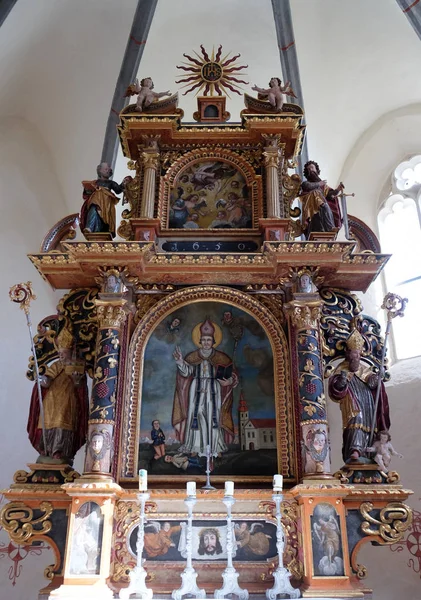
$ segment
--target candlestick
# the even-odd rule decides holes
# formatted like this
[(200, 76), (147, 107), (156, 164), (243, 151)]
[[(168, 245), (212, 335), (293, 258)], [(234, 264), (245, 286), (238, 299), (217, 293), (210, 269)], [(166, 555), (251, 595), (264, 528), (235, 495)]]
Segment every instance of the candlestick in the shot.
[(276, 491), (282, 491), (283, 487), (283, 476), (279, 474), (275, 474), (273, 478), (273, 490)]
[[(197, 575), (192, 563), (192, 534), (193, 508), (197, 501), (195, 495), (196, 487), (195, 482), (187, 482), (187, 496), (184, 500), (188, 510), (188, 519), (186, 529), (186, 566), (181, 574), (182, 586), (171, 593), (172, 600), (182, 600), (183, 596), (195, 596), (195, 598), (206, 599), (206, 594), (204, 589), (199, 589), (196, 583)], [(193, 494), (194, 495), (189, 494), (189, 489)]]
[[(281, 503), (283, 499), (282, 493), (274, 493), (272, 496), (275, 506), (275, 513), (277, 524), (276, 538), (277, 542), (278, 561), (278, 565), (273, 574), (274, 580), (274, 586), (270, 589), (266, 590), (266, 600), (276, 600), (279, 594), (287, 595), (291, 598), (299, 598), (301, 594), (300, 590), (293, 588), (290, 582), (291, 575), (288, 569), (283, 565), (283, 555), (285, 544), (285, 538), (282, 524)], [(277, 486), (275, 483), (282, 485), (282, 475), (274, 475), (274, 492), (277, 492)], [(281, 478), (280, 482), (279, 479), (275, 482), (275, 478)]]
[(187, 496), (190, 497), (196, 497), (196, 483), (194, 482), (187, 482)]
[(147, 471), (144, 469), (140, 469), (139, 472), (139, 491), (143, 491), (146, 492), (147, 490)]
[(204, 486), (202, 486), (202, 489), (212, 490), (216, 489), (211, 485), (210, 481), (211, 465), (211, 448), (209, 444), (207, 444), (206, 447), (206, 454), (200, 453), (199, 452), (199, 456), (206, 456), (206, 482)]
[(239, 600), (248, 600), (249, 596), (248, 590), (241, 588), (238, 583), (239, 574), (236, 570), (233, 565), (232, 559), (235, 542), (235, 538), (234, 529), (232, 521), (232, 508), (235, 502), (235, 498), (233, 496), (234, 483), (229, 481), (225, 483), (225, 495), (223, 501), (227, 509), (227, 516), (226, 520), (227, 524), (227, 566), (222, 574), (223, 582), (223, 587), (214, 591), (214, 595), (215, 599), (221, 600), (228, 597), (229, 595), (234, 594), (238, 596)]
[[(146, 519), (145, 516), (145, 509), (146, 503), (150, 496), (147, 492), (138, 493), (138, 498), (140, 506), (140, 518), (136, 548), (137, 558), (136, 565), (130, 573), (130, 579), (129, 586), (120, 590), (119, 598), (123, 600), (128, 600), (134, 592), (138, 598), (143, 598), (143, 600), (152, 600), (153, 594), (153, 590), (146, 586), (147, 571), (145, 569), (143, 565), (145, 561), (143, 557), (144, 541), (144, 531)], [(146, 470), (141, 470), (139, 473), (139, 482), (140, 480), (140, 473), (146, 474)], [(146, 477), (144, 479), (146, 483)]]
[(234, 482), (232, 481), (226, 481), (225, 484), (225, 496), (233, 496), (234, 494)]

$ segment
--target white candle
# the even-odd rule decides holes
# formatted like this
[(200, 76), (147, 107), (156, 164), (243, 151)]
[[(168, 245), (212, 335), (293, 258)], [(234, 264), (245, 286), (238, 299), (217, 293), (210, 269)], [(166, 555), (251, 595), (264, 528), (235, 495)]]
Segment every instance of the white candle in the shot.
[(147, 491), (147, 471), (144, 469), (140, 469), (139, 472), (139, 490), (142, 491)]
[(234, 482), (232, 481), (226, 481), (225, 484), (225, 496), (233, 496), (234, 494)]
[(282, 491), (283, 481), (283, 476), (279, 474), (275, 474), (273, 480), (273, 487), (274, 491)]
[(196, 497), (196, 483), (194, 482), (187, 482), (187, 496), (192, 497)]

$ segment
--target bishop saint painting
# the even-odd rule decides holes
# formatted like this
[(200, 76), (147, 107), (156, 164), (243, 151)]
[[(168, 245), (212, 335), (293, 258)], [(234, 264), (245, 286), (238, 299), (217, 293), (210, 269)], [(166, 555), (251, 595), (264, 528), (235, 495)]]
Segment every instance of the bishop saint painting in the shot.
[(253, 317), (236, 307), (218, 302), (191, 303), (173, 312), (157, 326), (150, 337), (145, 350), (139, 442), (139, 468), (146, 468), (151, 475), (204, 474), (206, 467), (206, 454), (210, 455), (212, 475), (271, 475), (277, 467), (275, 405), (272, 349), (265, 331)]

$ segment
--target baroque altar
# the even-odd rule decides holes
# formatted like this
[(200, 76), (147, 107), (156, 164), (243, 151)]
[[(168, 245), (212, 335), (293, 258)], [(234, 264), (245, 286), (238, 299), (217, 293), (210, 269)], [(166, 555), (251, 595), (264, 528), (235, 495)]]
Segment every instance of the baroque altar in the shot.
[[(368, 542), (380, 545), (397, 542), (411, 523), (411, 512), (405, 501), (411, 492), (401, 485), (398, 474), (379, 461), (382, 446), (374, 446), (365, 412), (374, 414), (372, 435), (390, 427), (385, 407), (384, 341), (378, 322), (366, 314), (355, 292), (366, 291), (387, 262), (372, 231), (356, 218), (346, 215), (347, 240), (336, 239), (345, 215), (335, 211), (335, 201), (343, 191), (317, 186), (319, 167), (306, 166), (305, 181), (294, 171), (304, 140), (303, 110), (284, 98), (294, 92), (275, 77), (257, 98), (246, 94), (240, 123), (229, 122), (224, 91), (232, 85), (221, 57), (204, 55), (195, 123), (184, 122), (177, 94), (154, 92), (150, 77), (131, 85), (127, 94), (139, 96), (120, 113), (119, 136), (130, 174), (118, 185), (108, 164), (98, 165), (98, 180), (84, 181), (82, 214), (65, 217), (44, 236), (40, 251), (28, 257), (48, 285), (65, 292), (54, 314), (39, 323), (27, 375), (35, 383), (27, 428), (31, 442), (39, 454), (38, 460), (15, 474), (0, 521), (14, 542), (47, 543), (53, 548), (55, 561), (44, 570), (48, 581), (39, 598), (111, 598), (127, 587), (135, 565), (139, 522), (143, 524), (146, 583), (157, 598), (179, 588), (186, 557), (185, 483), (196, 482), (197, 494), (191, 530), (192, 557), (199, 587), (211, 595), (221, 587), (229, 543), (223, 488), (227, 479), (235, 483), (235, 503), (232, 510), (233, 546), (230, 550), (241, 588), (260, 596), (272, 587), (277, 566), (276, 508), (272, 493), (273, 474), (283, 475), (284, 487), (280, 510), (285, 537), (283, 560), (295, 589), (305, 597), (363, 597), (370, 592), (364, 586), (365, 567), (358, 563), (358, 551)], [(331, 473), (326, 389), (327, 379), (332, 399), (339, 402), (344, 420), (344, 467), (337, 473)], [(147, 471), (149, 485), (144, 520), (137, 502), (139, 470)], [(74, 454), (86, 443), (84, 473), (72, 469)], [(351, 380), (363, 365), (369, 376), (354, 388)], [(122, 192), (124, 208), (120, 224), (115, 221), (115, 207)], [(366, 408), (379, 388), (380, 403)], [(210, 473), (213, 489), (202, 489)]]

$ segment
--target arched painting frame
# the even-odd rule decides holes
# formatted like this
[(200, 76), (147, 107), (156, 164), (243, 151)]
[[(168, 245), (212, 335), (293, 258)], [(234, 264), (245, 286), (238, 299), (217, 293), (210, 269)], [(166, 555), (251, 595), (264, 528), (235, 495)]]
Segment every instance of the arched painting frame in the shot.
[[(297, 482), (297, 455), (295, 429), (295, 421), (289, 367), (289, 355), (285, 333), (276, 319), (263, 305), (254, 298), (240, 291), (216, 286), (202, 286), (177, 291), (159, 302), (147, 313), (134, 331), (130, 344), (128, 356), (128, 370), (126, 377), (125, 393), (121, 409), (121, 439), (118, 469), (120, 481), (137, 481), (142, 403), (145, 352), (150, 338), (163, 322), (170, 322), (169, 316), (182, 307), (192, 308), (204, 303), (221, 304), (221, 311), (227, 306), (232, 307), (233, 313), (250, 315), (267, 338), (273, 356), (274, 398), (273, 412), (276, 423), (276, 460), (272, 471), (282, 473), (287, 481)], [(149, 480), (164, 486), (170, 481), (174, 485), (174, 479), (181, 483), (188, 480), (204, 481), (206, 476), (197, 474), (193, 475), (183, 474), (181, 470), (176, 478), (165, 475), (149, 475)], [(273, 473), (265, 475), (238, 475), (234, 472), (229, 474), (230, 478), (244, 482), (254, 482), (271, 481)], [(227, 474), (213, 476), (214, 481), (227, 480)], [(175, 365), (170, 366), (175, 370)]]
[[(251, 233), (258, 230), (258, 216), (261, 212), (261, 205), (263, 194), (262, 177), (257, 174), (252, 166), (239, 154), (226, 148), (211, 149), (207, 148), (199, 148), (184, 154), (173, 163), (165, 175), (161, 178), (159, 198), (159, 207), (158, 216), (163, 231), (168, 231), (172, 234), (197, 235), (197, 229), (180, 227), (176, 228), (171, 225), (170, 209), (180, 180), (189, 169), (196, 169), (205, 163), (223, 165), (227, 170), (232, 169), (236, 171), (239, 177), (245, 184), (248, 207), (247, 212), (249, 221), (246, 227), (242, 226), (238, 221), (236, 226), (234, 220), (231, 227), (225, 229), (210, 227), (210, 222), (199, 228), (201, 235), (215, 235), (215, 232), (233, 235), (244, 235), (245, 231)], [(197, 190), (193, 185), (190, 191), (184, 190), (183, 200), (187, 200), (190, 194), (195, 196), (195, 192), (201, 193), (205, 190), (198, 185)], [(212, 220), (218, 219), (216, 206), (211, 205), (202, 210), (213, 210)], [(235, 214), (224, 205), (221, 210), (227, 212), (227, 220)], [(226, 198), (220, 198), (224, 201), (229, 201), (227, 191)], [(239, 190), (232, 190), (238, 194)], [(239, 206), (233, 210), (240, 210)], [(189, 213), (193, 212), (189, 208)]]

